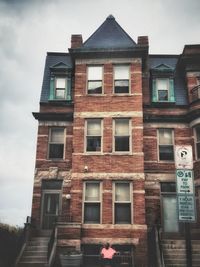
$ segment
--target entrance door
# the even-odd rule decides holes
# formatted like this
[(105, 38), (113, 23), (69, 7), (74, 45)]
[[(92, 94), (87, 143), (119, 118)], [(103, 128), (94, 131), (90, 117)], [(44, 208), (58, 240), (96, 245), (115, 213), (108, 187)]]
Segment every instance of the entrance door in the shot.
[(162, 205), (163, 213), (162, 211), (163, 217), (163, 224), (164, 232), (167, 233), (175, 233), (179, 232), (179, 228), (177, 210), (177, 204), (176, 195), (163, 195), (162, 198)]
[(51, 193), (43, 192), (43, 199), (42, 220), (42, 228), (45, 229), (52, 229), (56, 221), (59, 214), (60, 193)]

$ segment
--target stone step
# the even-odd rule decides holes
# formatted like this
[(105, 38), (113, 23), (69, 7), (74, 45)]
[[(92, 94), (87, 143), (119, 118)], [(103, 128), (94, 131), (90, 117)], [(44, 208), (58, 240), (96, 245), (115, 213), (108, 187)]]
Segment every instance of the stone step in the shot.
[(24, 251), (24, 254), (22, 255), (27, 256), (45, 256), (46, 258), (47, 253), (46, 249), (45, 251), (31, 251), (33, 250), (27, 251), (28, 250)]
[(46, 263), (21, 263), (16, 267), (48, 267), (48, 264)]
[(48, 246), (36, 246), (38, 245), (32, 246), (34, 245), (30, 246), (30, 245), (26, 247), (25, 250), (26, 251), (40, 251), (44, 252), (48, 250)]
[(38, 256), (22, 256), (20, 263), (21, 262), (46, 262), (47, 260), (47, 256), (40, 256), (36, 255)]

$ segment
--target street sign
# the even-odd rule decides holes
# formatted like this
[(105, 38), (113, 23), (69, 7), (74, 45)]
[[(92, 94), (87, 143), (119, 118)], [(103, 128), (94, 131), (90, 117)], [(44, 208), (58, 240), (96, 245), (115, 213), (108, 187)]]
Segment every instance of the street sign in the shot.
[(176, 169), (193, 169), (193, 159), (192, 150), (192, 146), (188, 145), (190, 146), (175, 146), (175, 161)]
[(184, 170), (176, 170), (176, 178), (177, 194), (194, 194), (194, 188), (193, 175), (193, 171), (191, 170), (186, 170), (182, 169)]
[(195, 200), (195, 196), (193, 195), (178, 195), (178, 209), (179, 221), (182, 222), (195, 222), (196, 220), (196, 215)]

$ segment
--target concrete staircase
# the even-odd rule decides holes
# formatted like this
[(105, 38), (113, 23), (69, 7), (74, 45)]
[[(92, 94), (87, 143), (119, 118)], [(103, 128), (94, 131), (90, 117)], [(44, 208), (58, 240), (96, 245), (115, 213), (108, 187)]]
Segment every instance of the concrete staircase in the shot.
[(49, 237), (44, 236), (42, 237), (34, 237), (29, 241), (28, 242), (26, 247), (18, 264), (17, 267), (46, 267), (48, 266), (47, 261), (48, 245)]
[[(186, 261), (186, 255), (185, 244), (185, 240), (170, 240), (166, 239), (162, 241), (162, 245), (165, 267), (185, 267), (187, 266)], [(192, 240), (192, 257), (193, 267), (200, 267), (200, 240)]]

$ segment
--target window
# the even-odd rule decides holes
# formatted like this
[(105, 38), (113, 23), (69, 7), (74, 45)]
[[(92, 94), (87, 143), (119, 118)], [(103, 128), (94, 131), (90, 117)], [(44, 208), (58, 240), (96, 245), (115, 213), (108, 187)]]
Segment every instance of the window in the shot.
[(130, 129), (129, 123), (130, 125), (129, 119), (124, 119), (124, 118), (122, 119), (114, 119), (114, 151), (117, 152), (126, 152), (130, 151)]
[(200, 125), (196, 126), (195, 130), (196, 134), (196, 151), (197, 159), (200, 159)]
[(58, 77), (51, 77), (50, 84), (50, 95), (49, 100), (71, 100), (71, 79), (66, 77), (62, 77), (56, 76)]
[(158, 78), (153, 80), (153, 99), (152, 97), (153, 102), (173, 102), (175, 101), (174, 92), (174, 83), (173, 79), (165, 78)]
[(101, 142), (102, 136), (101, 138), (102, 133), (101, 126), (101, 119), (88, 119), (86, 122), (87, 127), (86, 132), (86, 151), (88, 152), (92, 152), (101, 151)]
[(63, 159), (64, 149), (64, 129), (62, 128), (52, 128), (50, 129), (49, 140), (49, 159)]
[(114, 93), (129, 93), (129, 68), (131, 68), (127, 65), (117, 65), (115, 66), (114, 67)]
[(115, 224), (130, 224), (131, 222), (131, 200), (130, 187), (130, 183), (124, 182), (115, 182), (114, 199), (114, 218)]
[(84, 223), (100, 223), (100, 205), (101, 201), (100, 194), (100, 183), (98, 182), (87, 182), (85, 183), (84, 194)]
[(159, 146), (159, 160), (167, 160), (171, 161), (174, 160), (174, 156), (173, 141), (173, 130), (171, 129), (160, 129), (158, 130)]
[(88, 66), (88, 85), (87, 83), (88, 94), (102, 94), (102, 73), (103, 69), (102, 66)]

